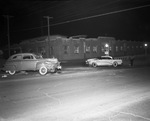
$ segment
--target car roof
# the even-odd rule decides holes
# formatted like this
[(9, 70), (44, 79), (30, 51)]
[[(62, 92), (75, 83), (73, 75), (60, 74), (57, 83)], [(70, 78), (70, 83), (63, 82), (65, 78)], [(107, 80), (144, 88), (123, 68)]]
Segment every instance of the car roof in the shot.
[(33, 53), (19, 53), (11, 55), (8, 59), (10, 59), (14, 57), (15, 56), (22, 55), (20, 56), (27, 55), (36, 55)]
[(14, 54), (11, 56), (22, 55), (36, 55), (33, 53), (16, 53), (18, 54)]

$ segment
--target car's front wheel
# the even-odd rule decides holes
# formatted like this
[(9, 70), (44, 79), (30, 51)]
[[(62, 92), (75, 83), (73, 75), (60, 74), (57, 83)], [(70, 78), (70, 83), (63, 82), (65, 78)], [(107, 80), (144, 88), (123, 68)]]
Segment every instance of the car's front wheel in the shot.
[(118, 66), (118, 63), (117, 62), (113, 62), (113, 66), (116, 67)]
[(42, 76), (43, 75), (47, 74), (48, 71), (46, 67), (42, 66), (41, 68), (40, 66), (39, 72)]
[(11, 70), (7, 71), (10, 75), (13, 75), (17, 72), (14, 70)]
[(97, 67), (97, 64), (96, 63), (92, 63), (93, 68), (94, 67)]

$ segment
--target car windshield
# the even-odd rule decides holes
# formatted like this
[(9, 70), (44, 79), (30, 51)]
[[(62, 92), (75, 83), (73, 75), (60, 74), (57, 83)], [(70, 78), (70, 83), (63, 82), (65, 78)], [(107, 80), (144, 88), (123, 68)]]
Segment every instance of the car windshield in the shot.
[(102, 56), (101, 59), (109, 59), (109, 60), (114, 58), (107, 56)]
[(38, 59), (43, 59), (42, 55), (35, 55), (35, 58)]

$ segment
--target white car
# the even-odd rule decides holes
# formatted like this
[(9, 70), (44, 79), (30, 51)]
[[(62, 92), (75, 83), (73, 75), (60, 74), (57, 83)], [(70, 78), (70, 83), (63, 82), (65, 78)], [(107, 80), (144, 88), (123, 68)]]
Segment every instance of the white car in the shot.
[(89, 59), (86, 60), (86, 64), (89, 64), (87, 65), (95, 67), (100, 66), (110, 66), (117, 67), (118, 65), (122, 65), (123, 63), (124, 62), (120, 59), (115, 59), (111, 56), (101, 56), (101, 57)]

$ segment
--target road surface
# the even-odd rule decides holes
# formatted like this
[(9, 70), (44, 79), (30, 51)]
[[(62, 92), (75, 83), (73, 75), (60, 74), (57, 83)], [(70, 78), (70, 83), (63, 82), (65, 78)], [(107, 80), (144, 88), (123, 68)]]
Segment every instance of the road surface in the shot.
[(7, 78), (1, 78), (0, 83), (0, 121), (150, 121), (150, 67), (126, 68), (98, 68), (82, 67), (78, 69), (74, 69), (74, 71), (69, 72), (69, 70), (60, 74), (48, 74), (45, 76), (41, 76), (37, 73), (23, 74), (11, 76)]

